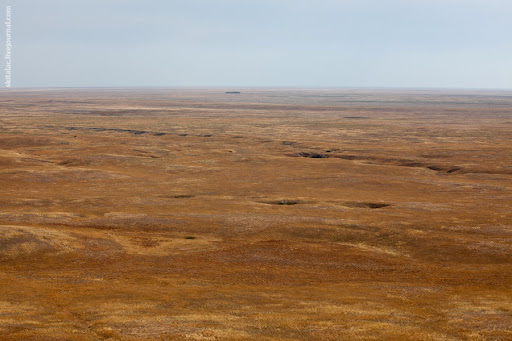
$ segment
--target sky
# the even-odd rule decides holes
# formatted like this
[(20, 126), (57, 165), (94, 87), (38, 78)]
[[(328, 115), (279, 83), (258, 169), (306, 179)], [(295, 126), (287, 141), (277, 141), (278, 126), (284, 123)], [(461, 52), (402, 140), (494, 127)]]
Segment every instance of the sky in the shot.
[[(5, 5), (12, 5), (12, 87), (295, 87), (304, 88), (327, 87), (458, 88), (512, 89), (512, 0), (207, 0), (0, 0), (2, 17), (5, 17)], [(3, 47), (5, 34), (2, 26), (0, 40)]]

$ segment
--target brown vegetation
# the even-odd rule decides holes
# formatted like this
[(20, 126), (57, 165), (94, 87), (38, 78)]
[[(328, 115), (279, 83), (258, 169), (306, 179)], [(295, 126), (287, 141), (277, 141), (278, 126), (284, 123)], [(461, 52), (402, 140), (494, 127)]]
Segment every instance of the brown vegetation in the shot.
[(504, 340), (512, 340), (512, 93), (482, 92), (465, 93), (351, 90), (245, 90), (235, 97), (220, 90), (83, 90), (15, 90), (0, 92), (0, 335), (1, 340)]

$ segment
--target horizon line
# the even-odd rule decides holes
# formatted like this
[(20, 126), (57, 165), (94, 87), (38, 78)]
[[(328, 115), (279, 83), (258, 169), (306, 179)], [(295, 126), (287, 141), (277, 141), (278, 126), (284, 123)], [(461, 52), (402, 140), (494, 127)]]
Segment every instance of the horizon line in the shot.
[(394, 90), (439, 91), (512, 91), (512, 88), (472, 87), (404, 87), (382, 86), (230, 86), (225, 86), (62, 86), (22, 87), (1, 87), (0, 91), (31, 90), (63, 90), (80, 89), (87, 90), (91, 89), (132, 90), (139, 89), (143, 90), (160, 89), (185, 90), (210, 90), (217, 89), (221, 90), (230, 89), (228, 90), (252, 89), (299, 90), (390, 90)]

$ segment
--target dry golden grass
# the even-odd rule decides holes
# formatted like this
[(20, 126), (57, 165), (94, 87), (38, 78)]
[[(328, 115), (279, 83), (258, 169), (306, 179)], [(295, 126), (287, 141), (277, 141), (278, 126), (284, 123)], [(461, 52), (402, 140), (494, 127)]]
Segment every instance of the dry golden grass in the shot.
[(239, 95), (228, 95), (219, 90), (70, 90), (1, 91), (0, 150), (0, 340), (512, 340), (512, 94), (484, 92), (462, 93), (406, 91), (400, 92), (360, 90), (247, 90)]

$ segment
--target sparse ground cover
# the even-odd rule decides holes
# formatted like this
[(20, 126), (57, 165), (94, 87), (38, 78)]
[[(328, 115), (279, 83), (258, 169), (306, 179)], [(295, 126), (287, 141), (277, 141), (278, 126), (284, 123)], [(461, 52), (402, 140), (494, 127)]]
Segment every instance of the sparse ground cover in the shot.
[(312, 340), (512, 340), (512, 93), (411, 91), (247, 89), (235, 97), (218, 90), (78, 90), (10, 91), (0, 92), (0, 340)]

